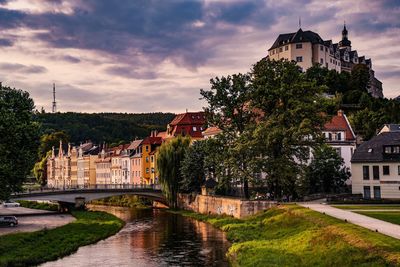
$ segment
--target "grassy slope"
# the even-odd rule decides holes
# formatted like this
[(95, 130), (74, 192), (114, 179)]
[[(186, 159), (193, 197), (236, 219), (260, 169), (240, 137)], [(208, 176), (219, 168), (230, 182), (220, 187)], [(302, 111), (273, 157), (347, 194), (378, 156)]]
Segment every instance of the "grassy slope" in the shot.
[(227, 232), (227, 238), (234, 243), (228, 251), (228, 256), (234, 266), (379, 266), (400, 264), (400, 241), (330, 217), (295, 205), (290, 205), (273, 209), (245, 220), (240, 220), (227, 217), (221, 217), (201, 215), (190, 212), (182, 212), (183, 215), (211, 223)]
[(81, 246), (91, 244), (114, 234), (118, 232), (124, 225), (123, 221), (114, 216), (104, 212), (75, 211), (73, 214), (77, 220), (64, 226), (49, 230), (45, 230), (29, 233), (21, 233), (6, 235), (0, 237), (0, 266), (27, 266), (36, 265), (48, 261), (55, 260), (60, 257), (68, 255), (76, 251)]
[(396, 224), (400, 225), (400, 211), (386, 211), (382, 212), (374, 211), (359, 211), (355, 212), (357, 213), (371, 217), (385, 221)]
[(367, 210), (384, 209), (396, 209), (400, 210), (400, 205), (395, 205), (396, 204), (392, 205), (331, 205), (334, 207), (346, 210)]

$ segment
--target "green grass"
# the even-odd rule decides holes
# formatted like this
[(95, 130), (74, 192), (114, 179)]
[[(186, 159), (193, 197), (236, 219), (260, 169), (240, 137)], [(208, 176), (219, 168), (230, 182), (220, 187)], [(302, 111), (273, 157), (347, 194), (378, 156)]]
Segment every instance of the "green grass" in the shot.
[(400, 205), (392, 204), (394, 205), (381, 204), (383, 205), (331, 205), (334, 207), (346, 210), (368, 210), (383, 209), (387, 210), (392, 209), (396, 209), (400, 210)]
[(0, 266), (28, 266), (37, 265), (44, 262), (53, 260), (70, 254), (76, 251), (81, 246), (91, 244), (108, 237), (118, 232), (123, 227), (124, 222), (113, 215), (103, 212), (74, 211), (72, 214), (76, 219), (75, 221), (66, 225), (50, 230), (45, 230), (29, 233), (21, 233), (5, 235), (0, 237)]
[(26, 208), (43, 210), (54, 211), (58, 211), (58, 204), (46, 203), (34, 201), (32, 201), (18, 200), (17, 202), (21, 204), (21, 206)]
[(191, 212), (184, 211), (179, 213), (196, 219), (210, 223), (227, 232), (227, 238), (233, 243), (227, 254), (233, 266), (389, 266), (400, 265), (400, 240), (395, 239), (319, 213), (311, 210), (294, 205), (287, 205), (271, 209), (265, 212), (243, 220), (225, 217), (201, 215)]
[(396, 224), (400, 225), (400, 211), (386, 211), (382, 212), (374, 211), (359, 211), (355, 212), (357, 213), (371, 217), (385, 221)]

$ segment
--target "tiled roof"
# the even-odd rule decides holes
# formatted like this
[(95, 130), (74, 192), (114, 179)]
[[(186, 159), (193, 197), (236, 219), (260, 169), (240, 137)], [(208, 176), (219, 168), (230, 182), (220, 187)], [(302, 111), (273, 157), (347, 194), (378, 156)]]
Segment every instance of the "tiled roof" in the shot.
[(189, 124), (204, 124), (205, 122), (205, 113), (203, 112), (185, 112), (187, 113), (178, 114), (170, 123), (171, 126)]
[(345, 131), (345, 139), (346, 141), (350, 141), (355, 140), (356, 136), (352, 130), (351, 126), (348, 121), (346, 115), (342, 113), (344, 112), (339, 111), (337, 115), (333, 116), (331, 120), (324, 125), (324, 130), (327, 131)]
[(400, 146), (400, 132), (384, 132), (374, 137), (370, 140), (363, 143), (356, 149), (353, 155), (351, 162), (394, 162), (392, 161), (400, 162), (400, 154), (384, 154), (384, 146)]
[(140, 145), (143, 140), (135, 140), (131, 142), (127, 149), (130, 150), (134, 150)]
[(222, 130), (215, 126), (211, 126), (213, 127), (209, 127), (204, 131), (202, 132), (203, 136), (209, 136), (216, 135), (222, 132)]
[(162, 143), (162, 138), (160, 137), (146, 137), (142, 142), (142, 144), (158, 145), (161, 145)]

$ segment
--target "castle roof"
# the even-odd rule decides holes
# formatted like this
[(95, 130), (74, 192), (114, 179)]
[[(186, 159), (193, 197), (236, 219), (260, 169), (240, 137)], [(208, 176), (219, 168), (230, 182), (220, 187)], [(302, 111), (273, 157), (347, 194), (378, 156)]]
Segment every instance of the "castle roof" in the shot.
[(316, 33), (311, 31), (304, 31), (300, 28), (297, 32), (293, 33), (280, 34), (272, 46), (268, 51), (278, 47), (285, 44), (291, 43), (310, 42), (313, 44), (324, 44), (324, 42), (322, 38)]

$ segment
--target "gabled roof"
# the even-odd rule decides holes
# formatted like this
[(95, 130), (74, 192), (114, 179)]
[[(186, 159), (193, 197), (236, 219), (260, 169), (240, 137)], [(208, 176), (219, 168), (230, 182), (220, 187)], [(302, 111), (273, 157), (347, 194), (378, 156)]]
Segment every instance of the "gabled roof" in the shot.
[(134, 150), (140, 145), (143, 140), (142, 139), (140, 140), (135, 140), (131, 142), (127, 149), (130, 150)]
[(194, 124), (198, 125), (199, 124), (203, 125), (205, 122), (205, 113), (203, 112), (188, 112), (180, 114), (179, 114), (175, 116), (175, 118), (171, 121), (169, 125), (171, 126), (180, 125), (189, 125)]
[(162, 138), (160, 137), (146, 137), (142, 142), (141, 144), (143, 145), (144, 144), (157, 145), (161, 145), (162, 143)]
[(300, 28), (297, 32), (293, 33), (280, 34), (272, 46), (268, 51), (272, 49), (276, 48), (282, 45), (289, 43), (312, 42), (310, 43), (315, 44), (324, 44), (324, 42), (322, 38), (316, 33), (311, 31), (304, 31)]
[(216, 126), (211, 126), (213, 127), (209, 127), (204, 131), (202, 132), (203, 136), (213, 136), (218, 134), (222, 132), (223, 131)]
[(338, 111), (338, 114), (332, 117), (332, 119), (324, 125), (324, 131), (344, 131), (345, 133), (345, 141), (352, 141), (356, 139), (356, 137), (346, 116), (342, 111)]
[(374, 137), (370, 140), (363, 143), (356, 149), (353, 155), (351, 162), (400, 162), (400, 154), (384, 154), (384, 146), (400, 146), (400, 132), (384, 132)]

